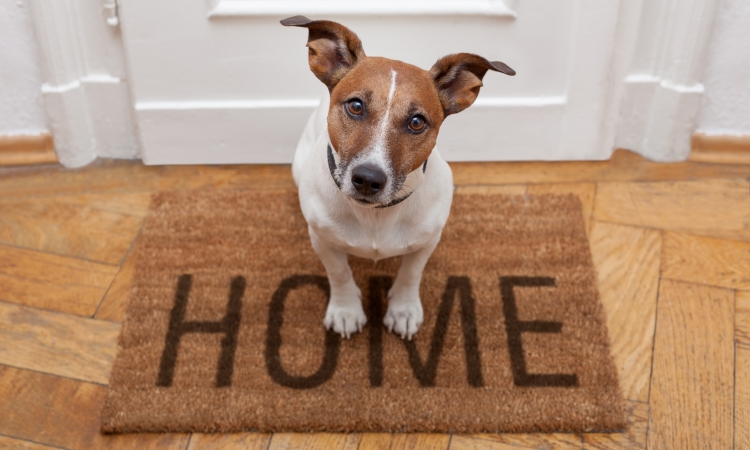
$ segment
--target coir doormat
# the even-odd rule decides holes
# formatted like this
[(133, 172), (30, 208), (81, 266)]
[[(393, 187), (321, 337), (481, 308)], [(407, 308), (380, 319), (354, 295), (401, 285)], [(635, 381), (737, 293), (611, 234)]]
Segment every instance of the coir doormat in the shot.
[(399, 265), (398, 258), (377, 262), (350, 258), (370, 322), (349, 341), (325, 330), (322, 324), (329, 288), (323, 267), (311, 246), (295, 192), (210, 191), (165, 193), (155, 196), (136, 248), (137, 268), (102, 417), (103, 432), (188, 431), (417, 431), (440, 432), (574, 432), (620, 430), (626, 422), (615, 368), (609, 353), (608, 338), (578, 199), (573, 196), (456, 195), (443, 238), (424, 271), (420, 290), (426, 318), (417, 336), (409, 342), (387, 332), (382, 323), (387, 292)]

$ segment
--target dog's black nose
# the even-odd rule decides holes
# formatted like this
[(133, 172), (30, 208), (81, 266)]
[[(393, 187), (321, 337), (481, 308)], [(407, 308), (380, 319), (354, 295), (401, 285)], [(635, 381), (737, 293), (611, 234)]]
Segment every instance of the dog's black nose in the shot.
[(352, 172), (351, 182), (359, 194), (370, 196), (376, 194), (385, 188), (387, 180), (386, 174), (378, 167), (375, 164), (365, 163), (355, 167)]

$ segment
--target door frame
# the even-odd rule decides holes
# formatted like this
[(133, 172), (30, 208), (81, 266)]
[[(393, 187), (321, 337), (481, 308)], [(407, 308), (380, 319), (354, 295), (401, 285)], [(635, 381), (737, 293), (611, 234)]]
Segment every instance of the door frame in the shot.
[(140, 148), (133, 119), (133, 103), (130, 96), (126, 64), (119, 27), (115, 0), (28, 0), (38, 47), (43, 77), (41, 90), (58, 160), (66, 167), (78, 167), (86, 165), (98, 157), (127, 158), (140, 158)]
[[(566, 149), (604, 147), (611, 153), (615, 148), (628, 148), (658, 162), (684, 160), (690, 152), (690, 136), (694, 130), (704, 90), (702, 80), (708, 45), (718, 0), (631, 0), (619, 0), (616, 27), (603, 22), (598, 30), (577, 26), (573, 41), (586, 43), (579, 48), (612, 48), (606, 83), (599, 83), (593, 91), (590, 85), (594, 77), (576, 62), (586, 55), (574, 54), (569, 73), (570, 79), (563, 129), (563, 142), (558, 153), (547, 159), (564, 160), (571, 158)], [(115, 70), (110, 72), (92, 69), (86, 60), (92, 55), (91, 39), (83, 39), (79, 31), (81, 26), (96, 29), (117, 48), (107, 57), (122, 59), (114, 64), (127, 67), (118, 30), (116, 0), (29, 0), (45, 79), (42, 89), (59, 159), (67, 167), (83, 166), (98, 156), (123, 157), (139, 157), (138, 142), (132, 115), (160, 105), (136, 105), (131, 101), (126, 72)], [(460, 14), (513, 16), (516, 0), (472, 0), (466, 2), (464, 11), (451, 10), (448, 6), (438, 12), (442, 15)], [(213, 0), (215, 6), (212, 12), (215, 16), (245, 14), (279, 14), (275, 11), (265, 12), (253, 8), (279, 3), (257, 0)], [(581, 17), (595, 17), (605, 8), (614, 6), (595, 0), (577, 0), (575, 4)], [(393, 14), (413, 14), (409, 0), (385, 3), (393, 5)], [(286, 0), (284, 5), (305, 13), (310, 3), (305, 0)], [(603, 120), (595, 125), (586, 122), (594, 104)], [(270, 105), (307, 111), (311, 105)], [(585, 133), (565, 131), (582, 129), (591, 130)], [(336, 2), (328, 1), (319, 4), (327, 7)], [(98, 14), (91, 14), (91, 9), (99, 6)], [(596, 101), (597, 92), (606, 102)], [(107, 111), (107, 120), (102, 120), (102, 111)], [(100, 19), (100, 26), (88, 23)], [(364, 8), (360, 14), (374, 13)], [(476, 105), (483, 106), (481, 96)], [(592, 34), (601, 37), (592, 41)]]

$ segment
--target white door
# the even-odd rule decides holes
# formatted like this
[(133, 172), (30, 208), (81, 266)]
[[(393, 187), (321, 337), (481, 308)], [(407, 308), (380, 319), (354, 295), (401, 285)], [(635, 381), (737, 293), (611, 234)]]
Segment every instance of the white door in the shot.
[(295, 14), (338, 21), (358, 34), (368, 55), (391, 57), (428, 69), (439, 57), (455, 52), (469, 52), (504, 62), (517, 71), (515, 78), (489, 71), (477, 101), (471, 108), (446, 120), (437, 143), (444, 158), (454, 161), (604, 159), (612, 152), (615, 132), (605, 121), (611, 114), (611, 71), (620, 0), (143, 0), (118, 0), (138, 131), (146, 164), (241, 163), (290, 163), (296, 143), (308, 116), (327, 90), (307, 68), (307, 29), (282, 27), (278, 20)]

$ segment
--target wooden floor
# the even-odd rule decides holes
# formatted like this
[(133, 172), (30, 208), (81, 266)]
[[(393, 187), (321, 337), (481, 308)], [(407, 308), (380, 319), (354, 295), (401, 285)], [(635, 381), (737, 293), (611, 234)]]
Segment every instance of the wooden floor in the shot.
[(457, 190), (478, 192), (537, 193), (576, 193), (583, 203), (616, 365), (630, 412), (630, 429), (621, 434), (483, 435), (328, 434), (144, 435), (103, 436), (98, 433), (100, 407), (103, 401), (133, 267), (129, 252), (139, 233), (151, 193), (168, 189), (224, 188), (278, 189), (293, 188), (289, 166), (145, 167), (139, 163), (102, 161), (81, 170), (66, 170), (58, 166), (0, 169), (0, 448), (43, 449), (48, 448), (305, 449), (486, 449), (549, 448), (750, 449), (750, 165), (691, 162), (665, 165), (648, 162), (621, 150), (609, 162), (453, 164)]

